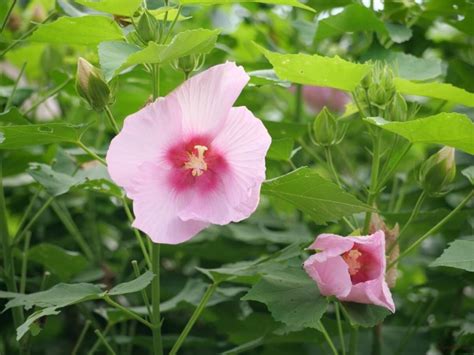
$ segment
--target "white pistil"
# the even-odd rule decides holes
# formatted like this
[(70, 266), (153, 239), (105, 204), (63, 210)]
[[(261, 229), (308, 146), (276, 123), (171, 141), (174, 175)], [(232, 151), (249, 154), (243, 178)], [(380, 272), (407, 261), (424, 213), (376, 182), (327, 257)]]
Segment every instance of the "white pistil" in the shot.
[(197, 151), (197, 155), (188, 152), (189, 160), (184, 164), (184, 168), (187, 169), (192, 169), (192, 176), (200, 176), (204, 173), (203, 172), (207, 170), (207, 165), (205, 161), (204, 156), (205, 152), (209, 149), (205, 146), (199, 145), (195, 145), (194, 148)]

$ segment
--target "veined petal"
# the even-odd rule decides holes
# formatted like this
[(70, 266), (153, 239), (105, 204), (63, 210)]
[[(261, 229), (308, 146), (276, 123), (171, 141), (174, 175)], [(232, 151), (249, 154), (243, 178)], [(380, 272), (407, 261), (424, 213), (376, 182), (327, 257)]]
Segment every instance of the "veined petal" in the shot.
[(242, 67), (238, 67), (234, 62), (226, 62), (225, 64), (217, 65), (189, 79), (169, 95), (178, 101), (182, 114), (182, 125), (184, 136), (201, 135), (215, 135), (222, 127), (232, 106), (249, 80), (249, 77)]
[(134, 189), (133, 179), (137, 173), (140, 166), (145, 162), (152, 162), (160, 164), (165, 162), (164, 156), (167, 148), (181, 133), (181, 127), (180, 123), (181, 112), (179, 106), (174, 98), (169, 97), (159, 99), (126, 118), (122, 129), (119, 133), (111, 142), (106, 157), (109, 173), (114, 181), (121, 186), (129, 193)]
[(177, 209), (179, 202), (179, 196), (169, 185), (167, 178), (169, 171), (153, 163), (144, 163), (139, 167), (138, 172), (133, 180), (135, 188), (131, 196), (133, 200), (133, 209), (136, 217), (133, 226), (144, 232), (156, 243), (173, 244), (181, 243), (190, 239), (203, 229), (207, 227), (209, 223), (191, 220), (187, 221), (181, 220), (177, 214)]
[(304, 263), (304, 267), (309, 276), (315, 280), (322, 295), (328, 296), (333, 295), (337, 297), (343, 297), (348, 295), (352, 287), (348, 266), (340, 256), (331, 257), (322, 262), (317, 259), (318, 253), (308, 258)]
[(258, 201), (258, 192), (265, 177), (265, 156), (271, 142), (271, 138), (262, 123), (245, 107), (232, 108), (223, 127), (211, 144), (226, 161), (226, 168), (221, 171), (217, 171), (219, 182), (211, 191), (198, 189), (189, 193), (185, 199), (186, 203), (178, 215), (184, 220), (201, 220), (216, 224), (224, 224), (241, 220), (248, 217), (256, 208)]

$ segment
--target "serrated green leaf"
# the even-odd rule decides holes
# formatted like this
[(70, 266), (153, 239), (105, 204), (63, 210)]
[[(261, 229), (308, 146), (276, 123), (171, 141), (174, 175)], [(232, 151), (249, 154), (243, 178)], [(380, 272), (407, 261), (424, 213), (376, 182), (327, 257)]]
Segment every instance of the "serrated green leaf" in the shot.
[(56, 43), (60, 44), (93, 45), (105, 41), (119, 40), (124, 37), (121, 29), (113, 19), (103, 16), (83, 16), (81, 17), (61, 17), (53, 22), (40, 25), (36, 31), (29, 37), (29, 40), (35, 42)]
[(23, 125), (31, 123), (20, 113), (20, 112), (17, 107), (12, 107), (9, 111), (0, 113), (0, 126), (7, 125)]
[[(352, 91), (359, 83), (362, 79), (371, 69), (371, 65), (354, 63), (342, 59), (337, 56), (333, 57), (326, 57), (317, 55), (299, 54), (281, 54), (269, 51), (262, 47), (257, 45), (260, 50), (270, 62), (279, 78), (285, 80), (305, 85), (313, 85), (318, 86), (331, 87), (347, 91)], [(412, 95), (425, 96), (445, 100), (462, 104), (467, 106), (474, 107), (474, 94), (450, 84), (434, 82), (435, 83), (418, 83), (400, 78), (395, 78), (394, 81), (397, 89), (402, 93)]]
[(66, 142), (73, 143), (77, 142), (81, 136), (88, 127), (88, 125), (74, 125), (66, 123), (49, 123), (45, 124), (15, 125), (0, 127), (0, 149), (18, 149), (27, 146)]
[(365, 327), (372, 327), (378, 324), (384, 320), (387, 316), (391, 314), (390, 311), (385, 308), (373, 305), (364, 304), (349, 302), (342, 302), (341, 304), (343, 308), (344, 314), (349, 317), (350, 324)]
[(5, 309), (9, 309), (15, 307), (23, 307), (28, 310), (36, 306), (37, 307), (45, 308), (52, 307), (59, 308), (85, 301), (100, 298), (101, 290), (98, 286), (86, 283), (69, 284), (63, 283), (59, 283), (48, 290), (24, 295), (22, 294), (12, 299), (5, 305)]
[(18, 327), (16, 331), (17, 331), (17, 335), (16, 340), (19, 341), (28, 331), (32, 331), (33, 326), (35, 326), (37, 321), (41, 318), (54, 315), (57, 315), (61, 312), (55, 307), (49, 307), (37, 311), (30, 315), (23, 324)]
[(95, 10), (116, 15), (127, 16), (131, 16), (137, 11), (143, 1), (141, 0), (87, 0), (75, 0), (76, 3), (80, 4)]
[(465, 90), (446, 83), (433, 82), (431, 83), (417, 83), (401, 78), (395, 78), (395, 84), (398, 90), (405, 94), (421, 96), (425, 96), (462, 104), (470, 107), (474, 107), (474, 94)]
[(121, 189), (110, 180), (106, 168), (100, 165), (93, 167), (94, 168), (81, 169), (73, 175), (69, 175), (55, 170), (49, 165), (38, 163), (31, 163), (28, 172), (37, 182), (43, 186), (50, 195), (58, 196), (68, 192), (72, 189), (80, 189), (98, 192), (118, 197), (122, 197), (123, 194)]
[(272, 65), (276, 73), (280, 79), (287, 80), (295, 83), (319, 86), (332, 87), (348, 91), (352, 91), (370, 70), (370, 65), (354, 63), (344, 60), (339, 57), (326, 57), (318, 55), (298, 54), (281, 54), (269, 51), (262, 47), (257, 45), (262, 52)]
[(98, 48), (99, 60), (104, 77), (108, 81), (112, 79), (115, 75), (119, 68), (126, 62), (128, 57), (132, 54), (136, 52), (140, 51), (140, 47), (133, 44), (128, 43), (119, 41), (107, 41), (99, 44)]
[(327, 17), (319, 22), (316, 34), (316, 40), (320, 41), (327, 38), (344, 34), (348, 32), (369, 31), (374, 31), (386, 34), (388, 34), (387, 30), (384, 24), (377, 16), (374, 11), (360, 4), (354, 4), (345, 7), (343, 11), (335, 15)]
[(266, 304), (272, 315), (275, 320), (280, 321), (293, 328), (299, 329), (308, 327), (312, 328), (319, 329), (319, 322), (327, 307), (327, 301), (325, 297), (321, 296), (315, 282), (308, 277), (302, 269), (298, 268), (290, 268), (285, 270), (266, 275), (241, 299), (246, 300), (253, 300)]
[(46, 243), (41, 243), (31, 248), (28, 252), (28, 261), (36, 262), (44, 266), (46, 270), (47, 270), (58, 276), (62, 281), (68, 281), (73, 276), (84, 270), (89, 264), (86, 258), (80, 254), (76, 252), (66, 250), (54, 245)]
[(340, 188), (335, 184), (323, 178), (313, 170), (308, 168), (300, 168), (290, 173), (266, 182), (262, 185), (262, 193), (285, 200), (310, 216), (317, 224), (324, 224), (329, 221), (335, 221), (343, 217), (357, 213), (371, 210), (371, 208)]
[(214, 48), (217, 37), (220, 31), (218, 30), (197, 29), (195, 30), (189, 30), (178, 33), (171, 41), (169, 44), (163, 45), (152, 42), (149, 43), (147, 47), (142, 50), (132, 54), (128, 57), (126, 62), (122, 65), (122, 69), (129, 66), (139, 64), (148, 63), (163, 64), (172, 61), (181, 57), (188, 56), (194, 54), (207, 54)]
[(472, 165), (467, 168), (463, 169), (461, 172), (469, 181), (470, 183), (474, 185), (474, 165)]
[(284, 5), (296, 7), (304, 9), (310, 11), (315, 12), (314, 9), (296, 0), (180, 0), (181, 5), (193, 5), (197, 4), (208, 5), (216, 5), (238, 3), (260, 3), (278, 5)]
[(290, 159), (293, 149), (294, 145), (294, 141), (289, 138), (277, 138), (273, 139), (269, 149), (267, 153), (267, 158), (275, 160), (287, 161)]
[(455, 268), (465, 270), (470, 272), (474, 272), (474, 241), (470, 240), (455, 240), (454, 242), (450, 243), (449, 247), (444, 250), (442, 255), (429, 265), (432, 267), (437, 267), (442, 266)]
[(474, 154), (474, 125), (468, 117), (462, 114), (456, 113), (441, 113), (436, 115), (404, 122), (390, 122), (378, 117), (372, 117), (364, 118), (364, 120), (379, 127), (402, 136), (413, 143), (428, 143), (445, 145)]
[(108, 294), (113, 296), (126, 294), (133, 293), (140, 291), (147, 287), (152, 281), (155, 276), (151, 271), (147, 271), (141, 275), (137, 278), (131, 281), (122, 283), (114, 287), (108, 291)]

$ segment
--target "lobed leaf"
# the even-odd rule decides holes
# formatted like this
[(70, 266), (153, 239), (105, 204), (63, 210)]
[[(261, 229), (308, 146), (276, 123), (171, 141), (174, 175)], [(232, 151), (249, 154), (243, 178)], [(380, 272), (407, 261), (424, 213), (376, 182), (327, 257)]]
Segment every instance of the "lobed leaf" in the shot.
[(39, 25), (37, 30), (29, 37), (29, 41), (38, 42), (77, 45), (94, 45), (104, 41), (120, 40), (124, 37), (121, 29), (113, 19), (103, 16), (92, 16), (72, 17), (61, 17), (53, 22)]
[(39, 145), (55, 143), (76, 143), (88, 127), (88, 125), (75, 125), (67, 123), (47, 123), (45, 124), (17, 125), (5, 126), (0, 126), (0, 149), (17, 149), (33, 145)]
[(308, 327), (312, 328), (319, 329), (319, 322), (327, 307), (327, 301), (325, 297), (321, 296), (315, 282), (308, 277), (301, 268), (289, 268), (289, 269), (265, 275), (241, 300), (254, 300), (266, 304), (275, 320), (280, 321), (292, 328), (300, 329)]
[(436, 115), (404, 122), (390, 122), (378, 117), (369, 117), (364, 120), (383, 129), (397, 134), (402, 136), (413, 143), (426, 143), (447, 145), (474, 155), (474, 125), (468, 117), (462, 114), (456, 113), (448, 113), (444, 112)]
[(318, 224), (324, 224), (329, 221), (335, 221), (343, 217), (357, 213), (371, 210), (371, 207), (363, 203), (350, 194), (344, 191), (335, 184), (321, 177), (318, 173), (311, 169), (307, 168), (300, 168), (290, 173), (268, 181), (262, 185), (262, 193), (279, 198), (294, 205), (296, 208), (306, 213)]
[(470, 240), (455, 240), (454, 242), (450, 243), (449, 247), (444, 250), (442, 255), (429, 265), (432, 267), (437, 267), (442, 266), (455, 268), (465, 270), (470, 272), (474, 272), (474, 241)]
[(152, 281), (155, 276), (152, 272), (147, 270), (146, 272), (141, 275), (137, 278), (131, 281), (122, 283), (114, 287), (107, 292), (108, 294), (113, 296), (120, 295), (137, 292), (142, 290), (148, 286)]
[(115, 15), (128, 16), (132, 16), (139, 8), (142, 2), (142, 0), (86, 0), (75, 0), (76, 3), (80, 4), (95, 10)]

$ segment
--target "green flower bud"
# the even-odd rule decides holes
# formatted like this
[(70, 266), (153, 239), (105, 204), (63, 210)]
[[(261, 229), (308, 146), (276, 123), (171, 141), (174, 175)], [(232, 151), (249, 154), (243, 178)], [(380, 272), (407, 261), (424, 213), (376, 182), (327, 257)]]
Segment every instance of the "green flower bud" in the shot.
[(407, 120), (408, 112), (408, 107), (406, 102), (404, 98), (401, 94), (397, 93), (396, 93), (391, 102), (389, 106), (386, 114), (386, 118), (391, 121), (398, 121), (402, 122)]
[(338, 140), (338, 125), (336, 119), (325, 106), (321, 111), (316, 117), (313, 123), (313, 137), (316, 144), (323, 146), (330, 146), (336, 144)]
[(188, 78), (189, 74), (195, 71), (200, 70), (204, 63), (205, 55), (189, 55), (191, 56), (182, 57), (175, 60), (171, 63), (172, 66), (175, 70), (184, 72), (186, 78)]
[(99, 111), (103, 110), (105, 106), (109, 104), (112, 100), (110, 88), (107, 83), (106, 83), (100, 70), (92, 65), (85, 59), (80, 57), (78, 61), (76, 80), (76, 90), (79, 96), (85, 99), (94, 110)]
[(455, 149), (450, 147), (444, 147), (425, 161), (420, 167), (419, 178), (420, 183), (424, 190), (431, 196), (439, 195), (445, 192), (447, 185), (452, 182), (456, 174), (455, 153)]
[(147, 10), (141, 15), (137, 25), (137, 31), (141, 40), (146, 43), (152, 41), (154, 42), (159, 40), (159, 32), (160, 24), (158, 20), (151, 14)]

